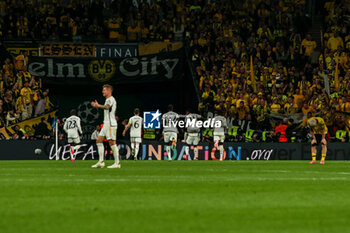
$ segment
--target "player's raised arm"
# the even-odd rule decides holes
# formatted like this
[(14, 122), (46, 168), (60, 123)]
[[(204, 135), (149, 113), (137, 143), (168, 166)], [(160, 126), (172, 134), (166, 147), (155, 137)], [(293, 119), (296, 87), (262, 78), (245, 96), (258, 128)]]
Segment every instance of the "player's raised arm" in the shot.
[(92, 100), (91, 105), (92, 107), (106, 109), (104, 110), (109, 110), (112, 106), (108, 103), (107, 103), (104, 105), (99, 104), (97, 101), (97, 100), (93, 101)]

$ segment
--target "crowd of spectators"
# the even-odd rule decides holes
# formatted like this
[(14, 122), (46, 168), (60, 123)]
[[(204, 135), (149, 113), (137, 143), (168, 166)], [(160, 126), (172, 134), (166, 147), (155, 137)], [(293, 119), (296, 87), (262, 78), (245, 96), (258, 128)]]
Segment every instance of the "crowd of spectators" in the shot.
[(5, 39), (29, 39), (43, 41), (99, 41), (104, 42), (108, 41), (115, 42), (128, 41), (132, 42), (152, 40), (182, 40), (184, 32), (184, 22), (188, 12), (185, 12), (185, 1), (167, 1), (163, 0), (159, 1), (152, 0), (148, 1), (134, 0), (75, 0), (59, 1), (43, 0), (19, 1), (6, 1), (4, 0), (0, 2), (0, 35)]
[[(42, 80), (31, 75), (27, 69), (28, 59), (27, 52), (24, 52), (16, 57), (6, 56), (2, 56), (5, 57), (1, 64), (0, 75), (0, 128), (16, 125), (19, 122), (35, 117), (39, 116), (51, 110), (53, 106), (49, 98), (49, 89), (44, 89), (42, 85)], [(18, 126), (14, 128), (15, 133), (11, 134), (13, 138), (26, 138), (27, 136), (25, 131)]]
[(242, 121), (252, 121), (250, 128), (261, 132), (268, 131), (277, 132), (282, 124), (302, 130), (306, 125), (307, 113), (323, 117), (329, 129), (329, 138), (338, 136), (337, 131), (347, 132), (343, 136), (348, 139), (350, 126), (349, 116), (350, 110), (350, 54), (349, 45), (350, 33), (348, 20), (349, 12), (349, 1), (326, 1), (323, 7), (328, 11), (325, 18), (326, 32), (322, 41), (323, 45), (317, 43), (304, 26), (312, 21), (305, 16), (306, 1), (297, 0), (281, 1), (261, 1), (249, 0), (247, 1), (224, 1), (225, 5), (214, 2), (198, 1), (198, 5), (190, 11), (191, 39), (191, 53), (201, 95), (201, 102), (198, 107), (200, 112), (204, 115), (208, 113), (221, 112), (227, 117)]
[[(350, 113), (350, 59), (349, 1), (327, 0), (317, 2), (315, 11), (324, 15), (324, 25), (319, 44), (307, 31), (311, 25), (309, 0), (239, 0), (235, 1), (221, 0), (214, 1), (204, 0), (91, 0), (62, 1), (32, 0), (30, 1), (0, 1), (0, 33), (3, 39), (30, 39), (42, 41), (70, 41), (133, 42), (153, 40), (178, 40), (189, 39), (191, 58), (194, 66), (201, 99), (198, 109), (201, 114), (205, 116), (218, 112), (231, 119), (246, 133), (249, 128), (262, 132), (279, 130), (285, 124), (296, 129), (303, 129), (306, 125), (307, 114), (315, 114), (324, 118), (329, 129), (329, 136), (334, 138), (339, 130), (349, 133), (350, 125), (348, 113)], [(7, 114), (11, 119), (22, 120), (36, 114), (32, 109), (42, 105), (40, 101), (47, 97), (48, 90), (41, 90), (41, 80), (31, 76), (26, 70), (27, 56), (23, 54), (14, 59), (9, 59), (3, 64), (0, 108), (6, 110), (6, 116), (1, 123), (7, 125)], [(24, 65), (21, 70), (17, 67), (21, 60)], [(50, 108), (49, 100), (45, 102), (45, 109)], [(33, 91), (31, 100), (28, 96), (29, 90)], [(241, 122), (252, 122), (243, 127)]]

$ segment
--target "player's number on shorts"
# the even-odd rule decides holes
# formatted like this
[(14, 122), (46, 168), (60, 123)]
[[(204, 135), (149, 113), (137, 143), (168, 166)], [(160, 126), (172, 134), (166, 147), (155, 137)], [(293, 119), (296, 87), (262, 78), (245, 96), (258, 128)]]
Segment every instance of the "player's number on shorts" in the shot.
[(137, 122), (134, 123), (134, 128), (138, 128), (139, 127), (139, 123)]
[(75, 120), (71, 121), (69, 121), (68, 124), (68, 129), (72, 129), (76, 128), (77, 124)]

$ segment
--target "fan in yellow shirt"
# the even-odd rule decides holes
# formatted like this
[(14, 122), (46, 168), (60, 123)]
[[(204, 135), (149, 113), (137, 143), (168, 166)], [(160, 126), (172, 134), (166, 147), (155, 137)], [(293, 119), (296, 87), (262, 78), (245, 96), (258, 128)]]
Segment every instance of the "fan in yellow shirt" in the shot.
[(21, 97), (22, 95), (24, 107), (22, 110), (22, 120), (28, 119), (31, 118), (33, 109), (33, 93), (30, 87), (28, 82), (25, 82), (24, 85), (25, 86), (21, 89), (20, 93)]
[(3, 66), (3, 73), (5, 74), (9, 74), (7, 75), (13, 76), (13, 64), (12, 64), (10, 59), (8, 58), (6, 58), (5, 63)]
[(343, 48), (344, 46), (344, 44), (342, 39), (336, 32), (333, 37), (332, 35), (327, 42), (327, 47), (331, 50), (333, 51), (338, 49), (339, 46)]
[(281, 111), (281, 106), (278, 101), (278, 98), (276, 98), (273, 100), (273, 104), (270, 106), (271, 112), (276, 113), (280, 113)]
[(296, 108), (301, 109), (305, 100), (305, 96), (300, 93), (299, 89), (296, 89), (296, 94), (293, 95), (294, 99), (294, 103)]
[(304, 55), (308, 57), (308, 56), (312, 55), (311, 54), (317, 46), (315, 41), (313, 41), (311, 36), (309, 33), (306, 38), (302, 41), (301, 45), (304, 51)]
[(130, 41), (138, 41), (140, 39), (141, 35), (141, 31), (140, 27), (138, 27), (135, 23), (131, 23), (133, 24), (127, 28), (127, 33), (129, 42)]
[(17, 70), (24, 70), (24, 69), (28, 64), (28, 51), (24, 50), (21, 54), (16, 57), (14, 61), (16, 71)]
[(236, 111), (238, 115), (238, 120), (244, 120), (247, 113), (249, 113), (249, 107), (245, 105), (244, 101), (241, 101), (240, 100), (239, 105), (236, 110)]
[(108, 26), (109, 34), (109, 38), (113, 40), (114, 39), (120, 39), (120, 34), (122, 19), (120, 20), (118, 20), (115, 16), (108, 20), (107, 28)]
[(27, 82), (25, 82), (23, 87), (20, 92), (20, 95), (23, 96), (24, 102), (26, 104), (30, 104), (32, 101), (32, 97), (33, 93), (30, 87), (29, 88), (29, 83)]
[(340, 107), (340, 111), (347, 112), (349, 112), (350, 114), (350, 102), (348, 100), (350, 99), (349, 95), (348, 97), (343, 96), (342, 98), (342, 102)]
[(303, 107), (302, 108), (302, 112), (305, 116), (306, 115), (310, 112), (314, 112), (314, 109), (310, 106), (308, 105), (310, 104), (304, 103)]

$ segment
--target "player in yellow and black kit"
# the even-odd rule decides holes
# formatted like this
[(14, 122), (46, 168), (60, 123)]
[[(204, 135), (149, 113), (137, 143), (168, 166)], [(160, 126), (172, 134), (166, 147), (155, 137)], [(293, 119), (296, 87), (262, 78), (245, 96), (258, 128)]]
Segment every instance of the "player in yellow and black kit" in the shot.
[(328, 132), (327, 126), (326, 125), (323, 119), (319, 117), (311, 117), (308, 121), (308, 125), (310, 129), (313, 138), (311, 142), (312, 162), (311, 160), (310, 164), (315, 164), (316, 162), (317, 147), (321, 142), (322, 152), (321, 150), (322, 155), (321, 159), (320, 164), (324, 164), (327, 151), (327, 142), (325, 138), (325, 137)]

